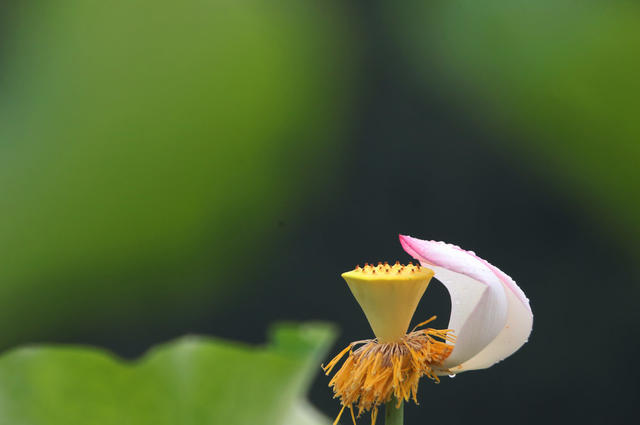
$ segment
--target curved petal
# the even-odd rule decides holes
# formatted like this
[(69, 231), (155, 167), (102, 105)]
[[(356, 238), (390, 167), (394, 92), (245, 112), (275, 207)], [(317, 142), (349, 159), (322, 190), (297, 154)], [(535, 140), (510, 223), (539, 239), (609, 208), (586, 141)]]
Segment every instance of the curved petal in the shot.
[(451, 373), (458, 373), (467, 370), (471, 370), (487, 368), (511, 355), (521, 347), (528, 339), (532, 328), (533, 316), (530, 310), (528, 303), (523, 304), (519, 298), (515, 295), (514, 291), (506, 290), (508, 305), (508, 311), (506, 325), (492, 342), (480, 352), (469, 360), (457, 366), (450, 368)]
[(507, 323), (501, 332), (492, 343), (470, 360), (459, 367), (458, 371), (487, 368), (511, 355), (527, 342), (532, 329), (533, 320), (533, 316), (528, 299), (523, 292), (510, 277), (494, 266), (483, 260), (497, 276), (498, 276), (505, 287), (508, 303), (508, 310)]
[(454, 350), (443, 365), (455, 373), (467, 370), (486, 368), (512, 354), (526, 342), (532, 326), (532, 315), (527, 298), (514, 281), (501, 271), (473, 253), (443, 242), (425, 241), (401, 235), (400, 241), (405, 251), (435, 272), (435, 277), (446, 286), (451, 296), (452, 306), (449, 328), (454, 330), (457, 340)]
[(496, 338), (506, 324), (507, 312), (507, 301), (503, 286), (495, 274), (481, 261), (474, 256), (454, 246), (442, 242), (424, 241), (406, 236), (399, 236), (403, 247), (424, 265), (434, 270), (436, 279), (442, 282), (450, 293), (452, 309), (448, 327), (454, 330), (457, 340), (453, 351), (444, 364), (448, 369), (457, 366), (469, 360), (480, 352)]

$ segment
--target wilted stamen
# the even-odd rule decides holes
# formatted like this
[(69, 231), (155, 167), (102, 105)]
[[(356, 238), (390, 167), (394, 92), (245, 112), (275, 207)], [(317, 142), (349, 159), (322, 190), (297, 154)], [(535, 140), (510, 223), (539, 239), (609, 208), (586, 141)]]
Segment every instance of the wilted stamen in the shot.
[[(371, 411), (372, 419), (377, 413), (377, 406), (386, 403), (393, 398), (399, 403), (413, 399), (417, 404), (417, 392), (419, 380), (423, 375), (439, 383), (439, 379), (432, 367), (439, 366), (450, 355), (455, 339), (449, 330), (439, 330), (428, 328), (411, 332), (395, 343), (380, 343), (376, 339), (356, 342), (349, 345), (323, 368), (326, 374), (330, 374), (337, 363), (348, 353), (348, 357), (329, 383), (343, 406), (358, 406), (358, 417), (365, 411)], [(435, 319), (435, 316), (415, 327), (416, 328)], [(354, 351), (353, 346), (364, 344)]]

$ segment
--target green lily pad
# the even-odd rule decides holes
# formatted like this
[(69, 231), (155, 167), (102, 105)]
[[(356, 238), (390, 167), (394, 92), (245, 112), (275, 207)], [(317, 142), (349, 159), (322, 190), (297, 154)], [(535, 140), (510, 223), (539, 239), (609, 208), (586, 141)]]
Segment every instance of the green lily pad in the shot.
[(334, 331), (328, 324), (281, 324), (273, 329), (270, 343), (265, 347), (251, 347), (207, 337), (188, 336), (154, 348), (143, 357), (133, 362), (126, 362), (104, 351), (90, 348), (65, 346), (38, 346), (14, 349), (0, 357), (0, 423), (19, 425), (208, 425), (212, 424), (243, 425), (255, 424), (268, 425), (324, 425), (330, 422), (305, 401), (305, 392), (312, 378), (319, 370), (319, 365), (333, 339)]

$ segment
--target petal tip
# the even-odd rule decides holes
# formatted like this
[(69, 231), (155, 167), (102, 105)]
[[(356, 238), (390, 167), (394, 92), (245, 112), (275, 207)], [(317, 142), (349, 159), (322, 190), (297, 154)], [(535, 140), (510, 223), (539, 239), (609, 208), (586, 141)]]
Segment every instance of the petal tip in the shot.
[(421, 257), (414, 247), (415, 238), (411, 237), (411, 236), (399, 234), (399, 240), (404, 251), (417, 260), (421, 260)]

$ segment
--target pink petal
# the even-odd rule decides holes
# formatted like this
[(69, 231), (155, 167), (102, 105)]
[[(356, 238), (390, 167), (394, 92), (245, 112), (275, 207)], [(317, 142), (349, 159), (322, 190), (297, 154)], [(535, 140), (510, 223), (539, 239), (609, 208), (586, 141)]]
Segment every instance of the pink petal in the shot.
[(449, 328), (453, 329), (457, 338), (454, 350), (443, 366), (456, 373), (466, 370), (486, 368), (512, 354), (526, 342), (532, 327), (532, 315), (527, 298), (514, 281), (501, 271), (473, 253), (443, 242), (425, 241), (401, 235), (400, 241), (405, 251), (435, 272), (435, 277), (447, 287), (452, 301), (452, 307)]

